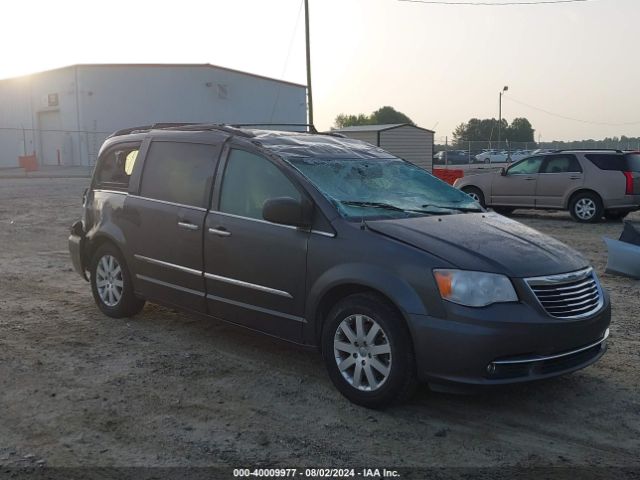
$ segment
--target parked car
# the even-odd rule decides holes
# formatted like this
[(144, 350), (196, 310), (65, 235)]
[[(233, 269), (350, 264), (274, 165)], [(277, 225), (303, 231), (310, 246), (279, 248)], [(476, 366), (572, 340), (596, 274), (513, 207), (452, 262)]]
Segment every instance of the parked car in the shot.
[(627, 153), (612, 150), (608, 151), (596, 150), (587, 151), (569, 150), (531, 156), (496, 172), (467, 176), (456, 181), (454, 186), (464, 191), (483, 206), (493, 207), (496, 211), (507, 214), (518, 208), (531, 208), (569, 210), (574, 219), (580, 222), (598, 222), (604, 214), (606, 219), (617, 220), (624, 218), (627, 214), (640, 208), (640, 153)]
[(469, 164), (469, 154), (463, 151), (457, 151), (453, 150), (451, 151), (440, 151), (433, 155), (433, 163), (437, 165), (454, 165)]
[[(165, 125), (116, 131), (102, 146), (91, 184), (85, 194), (82, 219), (73, 225), (68, 244), (76, 271), (89, 281), (96, 304), (105, 315), (116, 318), (134, 316), (149, 301), (213, 317), (303, 345), (319, 347), (333, 385), (353, 403), (377, 408), (407, 397), (418, 381), (428, 382), (434, 389), (524, 382), (564, 374), (590, 365), (604, 354), (611, 312), (609, 299), (588, 261), (569, 247), (526, 226), (484, 209), (470, 197), (420, 168), (366, 143), (337, 136), (260, 130), (213, 125)], [(270, 375), (270, 364), (264, 363), (265, 377)]]
[(504, 163), (509, 161), (509, 152), (505, 151), (487, 150), (479, 154), (475, 157), (478, 163)]

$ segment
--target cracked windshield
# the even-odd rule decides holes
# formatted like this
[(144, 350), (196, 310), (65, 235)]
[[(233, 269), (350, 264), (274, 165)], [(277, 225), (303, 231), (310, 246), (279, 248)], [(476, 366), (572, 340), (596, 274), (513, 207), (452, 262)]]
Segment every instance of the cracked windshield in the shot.
[(288, 160), (304, 175), (336, 206), (343, 217), (356, 219), (367, 218), (398, 218), (414, 216), (450, 214), (482, 211), (480, 206), (464, 193), (446, 184), (420, 168), (398, 158), (368, 159), (344, 159), (292, 158)]

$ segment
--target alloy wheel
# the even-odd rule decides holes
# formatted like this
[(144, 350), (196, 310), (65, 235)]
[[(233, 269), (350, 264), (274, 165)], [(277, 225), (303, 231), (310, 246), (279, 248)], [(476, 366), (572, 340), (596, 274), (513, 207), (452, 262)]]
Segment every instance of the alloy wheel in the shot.
[(124, 285), (122, 269), (115, 257), (111, 255), (105, 255), (99, 259), (96, 271), (96, 285), (98, 293), (102, 302), (109, 307), (114, 307), (120, 302), (123, 293)]
[(360, 314), (347, 316), (339, 325), (334, 336), (334, 355), (339, 370), (344, 379), (353, 387), (362, 391), (374, 391), (380, 388), (388, 378), (391, 371), (392, 358), (391, 353), (391, 347), (387, 335), (379, 324), (369, 316)]
[(576, 203), (574, 208), (576, 216), (582, 220), (590, 220), (595, 215), (597, 208), (595, 202), (590, 198), (580, 198)]
[(470, 191), (472, 192), (467, 192), (467, 195), (471, 197), (474, 201), (479, 203), (480, 201), (480, 199), (476, 192)]

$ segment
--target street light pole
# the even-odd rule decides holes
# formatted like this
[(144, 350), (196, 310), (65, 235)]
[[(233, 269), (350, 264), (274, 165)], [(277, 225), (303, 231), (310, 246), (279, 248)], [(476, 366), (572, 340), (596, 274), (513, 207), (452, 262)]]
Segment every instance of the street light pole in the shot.
[(501, 132), (501, 121), (502, 119), (501, 112), (502, 96), (504, 92), (508, 91), (508, 86), (504, 86), (502, 91), (500, 91), (499, 96), (499, 113), (498, 134), (498, 147), (500, 150)]
[(313, 101), (311, 79), (310, 49), (309, 14), (308, 0), (305, 0), (305, 27), (306, 49), (306, 59), (307, 81), (308, 116), (308, 121), (310, 125), (310, 130), (314, 130)]

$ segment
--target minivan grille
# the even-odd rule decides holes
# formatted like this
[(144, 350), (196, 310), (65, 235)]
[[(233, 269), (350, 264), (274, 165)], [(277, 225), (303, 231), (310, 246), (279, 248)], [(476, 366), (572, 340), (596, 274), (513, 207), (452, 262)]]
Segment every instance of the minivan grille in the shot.
[(573, 318), (587, 316), (599, 310), (603, 304), (603, 294), (598, 281), (592, 269), (589, 268), (578, 272), (544, 277), (528, 278), (526, 281), (540, 303), (547, 313), (554, 317), (561, 318)]

